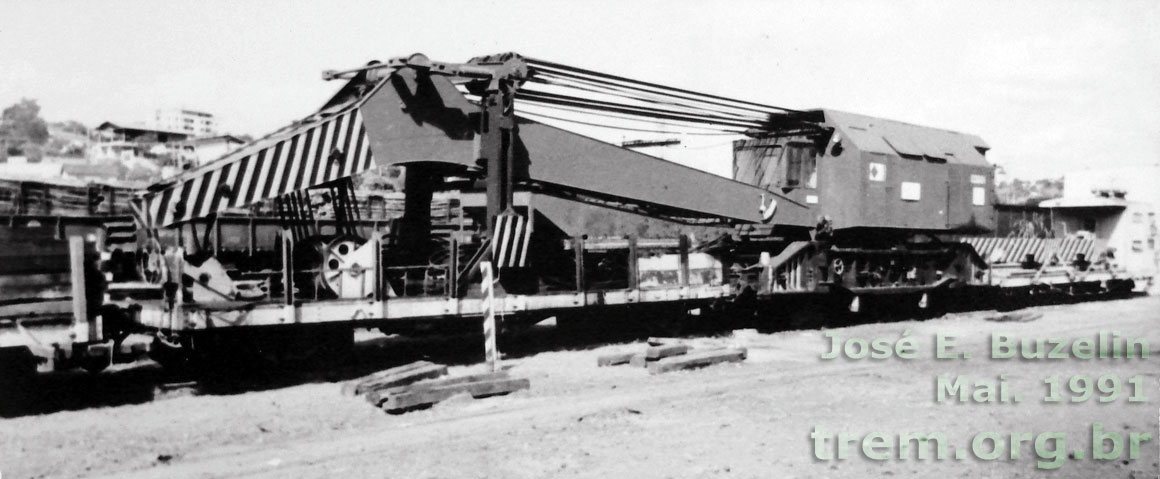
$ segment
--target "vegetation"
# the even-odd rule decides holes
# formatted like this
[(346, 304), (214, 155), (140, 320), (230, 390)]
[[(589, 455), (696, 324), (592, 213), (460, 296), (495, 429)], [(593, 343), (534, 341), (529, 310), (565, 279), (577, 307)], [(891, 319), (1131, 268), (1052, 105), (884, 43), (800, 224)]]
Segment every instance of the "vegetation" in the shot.
[(996, 166), (997, 175), (995, 188), (997, 199), (1000, 204), (1023, 205), (1035, 205), (1046, 200), (1061, 197), (1064, 190), (1063, 177), (1032, 180), (1026, 180), (1015, 178), (999, 179), (1005, 176), (1005, 170), (1000, 166)]
[(996, 186), (996, 192), (999, 202), (1003, 204), (1037, 204), (1045, 200), (1060, 197), (1063, 193), (1063, 178), (1030, 180), (1024, 180), (1015, 178), (1008, 181), (999, 182)]
[(26, 155), (30, 161), (39, 161), (43, 151), (42, 147), (49, 139), (48, 124), (39, 116), (40, 108), (35, 99), (24, 99), (4, 109), (0, 115), (0, 142), (6, 155)]

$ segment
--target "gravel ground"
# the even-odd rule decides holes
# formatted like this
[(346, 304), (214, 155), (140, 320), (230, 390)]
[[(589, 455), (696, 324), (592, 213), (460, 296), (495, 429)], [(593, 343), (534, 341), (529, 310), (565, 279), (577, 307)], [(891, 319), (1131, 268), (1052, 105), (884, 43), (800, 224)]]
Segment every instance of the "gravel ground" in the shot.
[[(696, 348), (741, 344), (751, 351), (747, 362), (654, 376), (628, 366), (596, 368), (598, 354), (643, 349), (643, 343), (622, 343), (584, 349), (542, 352), (506, 361), (513, 376), (531, 378), (532, 390), (489, 399), (454, 398), (427, 410), (391, 416), (339, 393), (340, 383), (318, 379), (302, 384), (229, 394), (170, 394), (156, 400), (0, 420), (0, 474), (5, 478), (98, 476), (121, 477), (486, 477), (509, 478), (577, 477), (1113, 477), (1134, 478), (1157, 477), (1159, 440), (1148, 441), (1134, 460), (1112, 460), (1068, 459), (1055, 471), (1037, 469), (1033, 447), (1024, 443), (1021, 458), (945, 460), (870, 460), (855, 442), (846, 460), (816, 460), (811, 431), (867, 433), (944, 432), (953, 449), (968, 449), (975, 432), (1065, 432), (1068, 450), (1089, 447), (1092, 423), (1099, 422), (1108, 431), (1158, 434), (1160, 327), (1160, 297), (1035, 308), (1029, 321), (994, 321), (996, 313), (955, 314), (932, 320), (870, 324), (831, 330), (843, 337), (898, 339), (907, 329), (918, 344), (917, 359), (819, 359), (830, 347), (822, 331), (795, 331), (771, 334), (742, 331), (729, 336), (688, 340)], [(992, 331), (1032, 338), (1094, 338), (1101, 330), (1149, 340), (1149, 360), (991, 360), (987, 356)], [(1045, 377), (1069, 377), (1076, 374), (1144, 376), (1146, 403), (1109, 402), (1043, 403)], [(941, 374), (996, 380), (1004, 373), (1009, 390), (1024, 397), (1022, 403), (976, 404), (935, 402), (935, 378)], [(934, 336), (939, 333), (957, 336), (958, 350), (975, 354), (967, 360), (934, 360)], [(481, 365), (453, 365), (451, 375), (481, 371)]]

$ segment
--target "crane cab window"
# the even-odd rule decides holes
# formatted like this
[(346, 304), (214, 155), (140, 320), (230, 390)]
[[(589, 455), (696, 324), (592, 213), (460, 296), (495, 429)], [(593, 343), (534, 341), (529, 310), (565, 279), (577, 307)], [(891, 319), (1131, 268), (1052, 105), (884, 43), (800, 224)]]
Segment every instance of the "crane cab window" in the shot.
[(817, 188), (817, 173), (816, 169), (817, 157), (817, 149), (813, 143), (805, 142), (790, 142), (782, 150), (779, 160), (779, 168), (782, 174), (780, 180), (780, 186), (786, 188)]

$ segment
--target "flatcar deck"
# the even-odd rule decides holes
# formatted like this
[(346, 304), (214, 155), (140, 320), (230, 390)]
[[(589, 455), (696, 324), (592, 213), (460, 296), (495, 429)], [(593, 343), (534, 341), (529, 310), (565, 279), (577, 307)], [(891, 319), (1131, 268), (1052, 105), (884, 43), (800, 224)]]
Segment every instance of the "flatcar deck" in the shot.
[[(368, 323), (397, 320), (430, 320), (458, 317), (462, 318), (481, 317), (484, 310), (484, 298), (402, 297), (383, 300), (335, 300), (300, 302), (290, 305), (274, 302), (186, 303), (179, 308), (169, 309), (164, 301), (159, 300), (139, 302), (138, 325), (164, 331), (186, 331), (219, 328), (363, 322)], [(711, 286), (704, 285), (673, 288), (604, 290), (599, 291), (552, 293), (532, 295), (507, 295), (496, 298), (495, 311), (499, 314), (545, 313), (596, 306), (619, 306), (637, 304), (687, 303), (690, 308), (719, 299), (732, 297), (730, 285)]]

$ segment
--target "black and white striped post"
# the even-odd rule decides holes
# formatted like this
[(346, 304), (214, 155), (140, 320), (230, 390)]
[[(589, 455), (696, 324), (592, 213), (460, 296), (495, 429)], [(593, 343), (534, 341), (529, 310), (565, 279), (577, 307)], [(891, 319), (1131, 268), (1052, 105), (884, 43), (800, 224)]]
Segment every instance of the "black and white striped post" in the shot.
[(483, 310), (484, 319), (483, 330), (485, 341), (485, 358), (490, 372), (498, 372), (498, 354), (496, 337), (495, 304), (493, 267), (491, 261), (481, 261), (480, 266), (480, 271), (483, 278), (481, 288), (484, 295)]

